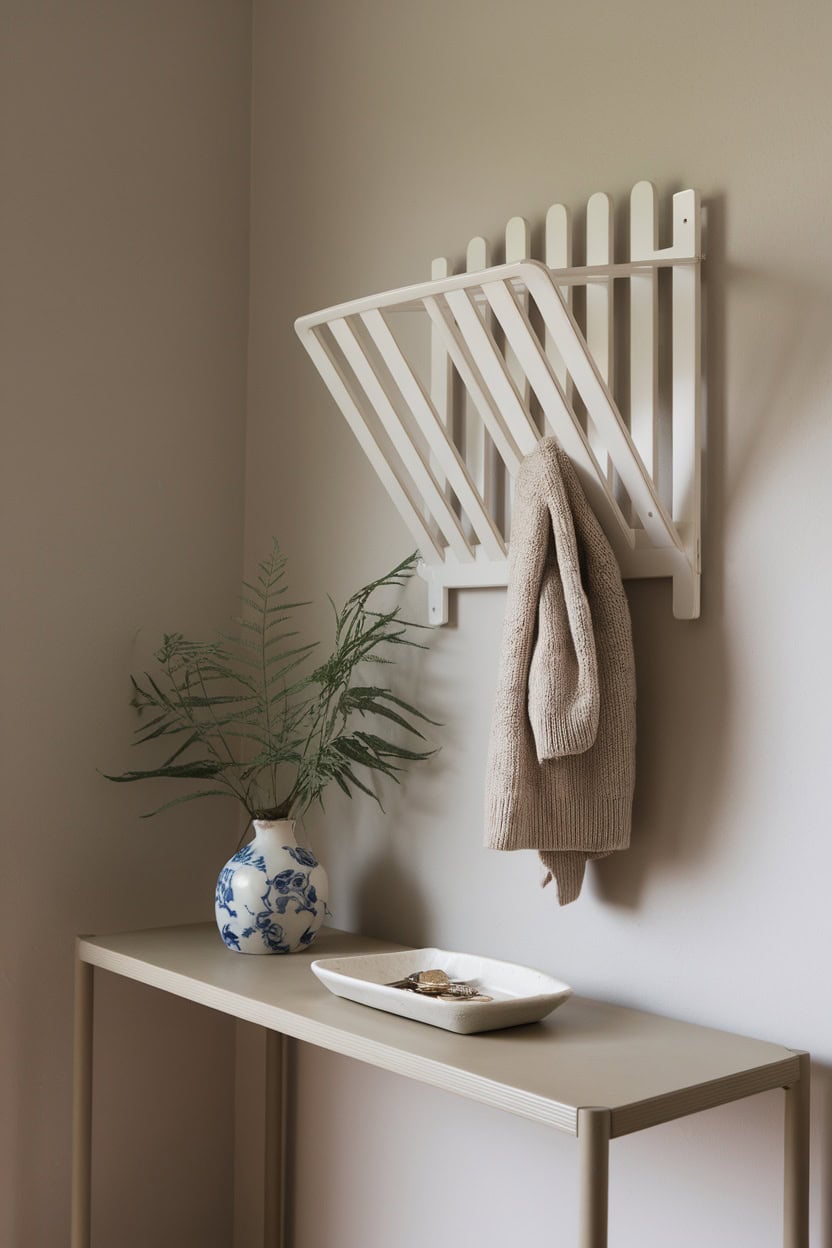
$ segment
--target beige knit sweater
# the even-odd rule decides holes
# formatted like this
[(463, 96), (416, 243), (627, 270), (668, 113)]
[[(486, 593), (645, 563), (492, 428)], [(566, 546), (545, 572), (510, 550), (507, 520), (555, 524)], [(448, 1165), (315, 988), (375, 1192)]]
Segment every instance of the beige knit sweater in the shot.
[(537, 849), (548, 872), (544, 884), (556, 878), (560, 905), (576, 900), (582, 885), (586, 861), (629, 846), (635, 769), (635, 675), (629, 612), (616, 559), (586, 499), (568, 456), (554, 438), (544, 440), (522, 465), (516, 483), (511, 536), (511, 567), (486, 783), (486, 845), (499, 850)]

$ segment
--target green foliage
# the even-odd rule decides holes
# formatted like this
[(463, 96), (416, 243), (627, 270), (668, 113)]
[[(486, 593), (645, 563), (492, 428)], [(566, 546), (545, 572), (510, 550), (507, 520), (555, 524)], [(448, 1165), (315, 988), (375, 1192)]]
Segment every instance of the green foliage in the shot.
[(373, 715), (418, 739), (425, 740), (415, 721), (435, 723), (384, 685), (353, 684), (361, 664), (391, 664), (390, 646), (419, 646), (407, 633), (414, 626), (401, 619), (399, 606), (387, 611), (372, 611), (368, 604), (375, 591), (403, 585), (416, 569), (415, 553), (353, 595), (340, 610), (331, 602), (335, 618), (335, 647), (325, 662), (303, 674), (317, 643), (297, 644), (298, 633), (291, 625), (295, 609), (306, 604), (286, 601), (285, 561), (275, 540), (271, 555), (260, 564), (256, 584), (244, 583), (241, 616), (234, 619), (238, 630), (211, 643), (192, 642), (179, 634), (166, 634), (155, 656), (160, 671), (132, 679), (133, 703), (143, 721), (136, 730), (136, 745), (169, 737), (172, 751), (159, 766), (105, 777), (120, 783), (157, 778), (209, 781), (211, 785), (181, 794), (150, 814), (206, 796), (232, 796), (241, 802), (251, 818), (275, 819), (300, 816), (314, 801), (323, 804), (324, 789), (333, 781), (350, 797), (356, 789), (380, 801), (357, 767), (397, 780), (403, 764), (428, 759), (435, 750), (407, 748), (354, 724)]

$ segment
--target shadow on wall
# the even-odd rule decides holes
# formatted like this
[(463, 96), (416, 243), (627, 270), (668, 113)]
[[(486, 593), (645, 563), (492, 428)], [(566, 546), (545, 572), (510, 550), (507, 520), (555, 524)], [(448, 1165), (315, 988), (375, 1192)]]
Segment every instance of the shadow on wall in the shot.
[[(438, 721), (436, 726), (421, 724), (426, 739), (415, 744), (420, 748), (439, 750), (429, 762), (406, 764), (397, 784), (370, 776), (369, 782), (383, 803), (383, 810), (370, 801), (340, 801), (337, 806), (341, 837), (357, 845), (366, 837), (372, 844), (372, 850), (356, 872), (351, 887), (354, 911), (349, 927), (364, 934), (417, 947), (429, 944), (434, 923), (428, 898), (417, 874), (411, 868), (399, 837), (421, 826), (433, 826), (444, 812), (438, 794), (448, 755), (457, 743), (452, 738), (448, 685), (442, 682), (429, 658), (432, 629), (425, 649), (400, 647), (396, 657), (396, 672), (389, 680), (397, 695), (403, 697)], [(415, 579), (400, 597), (406, 618), (413, 620), (424, 614), (424, 583)], [(396, 738), (406, 747), (414, 743), (404, 731)], [(431, 778), (427, 783), (422, 768), (430, 768)]]
[[(649, 876), (660, 864), (683, 870), (687, 863), (707, 857), (732, 759), (733, 734), (730, 657), (724, 627), (726, 580), (725, 554), (731, 523), (741, 515), (744, 498), (766, 491), (799, 433), (801, 414), (812, 410), (812, 395), (824, 382), (818, 370), (828, 371), (828, 343), (832, 323), (826, 290), (795, 283), (778, 274), (740, 269), (725, 263), (726, 211), (722, 196), (708, 201), (708, 252), (704, 280), (707, 421), (703, 443), (703, 607), (701, 620), (687, 624), (671, 619), (665, 583), (627, 582), (633, 618), (639, 698), (637, 781), (631, 850), (594, 866), (599, 894), (611, 904), (636, 908)], [(753, 364), (731, 389), (742, 396), (743, 410), (733, 421), (726, 409), (727, 348), (725, 294), (729, 277), (734, 300), (751, 300), (758, 311), (753, 324), (754, 341), (739, 353)], [(726, 430), (731, 423), (730, 474)], [(782, 420), (787, 395), (789, 420)]]
[(419, 948), (429, 944), (430, 919), (418, 879), (405, 870), (394, 854), (392, 844), (388, 844), (379, 851), (361, 878), (356, 897), (356, 910), (359, 930), (367, 933), (395, 931), (398, 942)]
[(732, 472), (726, 483), (726, 517), (751, 489), (759, 494), (761, 483), (772, 477), (785, 454), (812, 437), (811, 430), (800, 427), (813, 410), (812, 394), (818, 385), (828, 393), (829, 351), (832, 321), (828, 286), (795, 281), (782, 274), (730, 265), (726, 273), (737, 299), (751, 301), (756, 311), (754, 349), (744, 352), (748, 367), (736, 387), (754, 418), (742, 423), (732, 456)]
[(725, 581), (724, 538), (727, 504), (725, 479), (726, 367), (725, 298), (724, 291), (726, 216), (724, 196), (708, 199), (707, 265), (703, 273), (706, 422), (703, 439), (703, 581), (702, 614), (698, 621), (682, 622), (671, 617), (668, 583), (649, 581), (627, 582), (633, 623), (638, 695), (637, 776), (631, 849), (593, 864), (598, 892), (607, 903), (637, 909), (650, 873), (666, 862), (682, 870), (686, 862), (706, 856), (715, 813), (722, 800), (722, 781), (729, 769), (732, 731), (729, 666), (723, 625)]

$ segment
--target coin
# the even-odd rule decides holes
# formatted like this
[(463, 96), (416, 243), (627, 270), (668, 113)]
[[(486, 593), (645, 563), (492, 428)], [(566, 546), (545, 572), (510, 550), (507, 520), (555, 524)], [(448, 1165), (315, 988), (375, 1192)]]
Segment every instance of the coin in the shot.
[(418, 973), (417, 981), (420, 988), (431, 986), (445, 987), (451, 983), (449, 977), (444, 971), (436, 969), (430, 969)]
[(401, 990), (414, 992), (420, 995), (446, 1001), (458, 1001), (487, 1002), (494, 999), (482, 993), (471, 983), (464, 981), (452, 981), (445, 971), (434, 968), (419, 972), (414, 972), (403, 979), (389, 982), (386, 986), (394, 987)]
[(457, 998), (470, 998), (478, 995), (478, 990), (471, 985), (463, 982), (454, 982), (448, 986), (446, 995)]
[(473, 995), (454, 993), (445, 993), (440, 995), (437, 999), (449, 1002), (456, 1002), (461, 1000), (472, 1003), (489, 1002), (493, 1000), (493, 998), (484, 994), (480, 994), (474, 990)]

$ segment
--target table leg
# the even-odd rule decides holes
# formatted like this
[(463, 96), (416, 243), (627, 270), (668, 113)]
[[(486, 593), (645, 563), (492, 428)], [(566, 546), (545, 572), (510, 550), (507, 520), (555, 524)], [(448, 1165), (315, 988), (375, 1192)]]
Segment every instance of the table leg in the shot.
[(785, 1144), (784, 1155), (785, 1173), (784, 1196), (784, 1248), (809, 1248), (809, 1163), (810, 1141), (810, 1058), (808, 1054), (800, 1054), (800, 1075), (798, 1081), (785, 1089)]
[(94, 983), (92, 965), (80, 960), (76, 953), (74, 1021), (72, 1129), (71, 1210), (71, 1248), (90, 1248), (92, 1094), (93, 1025)]
[(578, 1110), (579, 1176), (579, 1248), (607, 1248), (610, 1111), (603, 1108), (582, 1108)]
[(289, 1038), (277, 1032), (266, 1030), (266, 1080), (264, 1218), (264, 1248), (288, 1248), (288, 1192), (287, 1173), (288, 1151), (288, 1076)]

